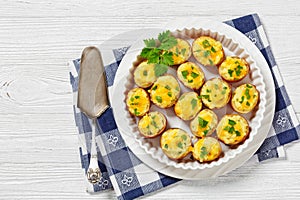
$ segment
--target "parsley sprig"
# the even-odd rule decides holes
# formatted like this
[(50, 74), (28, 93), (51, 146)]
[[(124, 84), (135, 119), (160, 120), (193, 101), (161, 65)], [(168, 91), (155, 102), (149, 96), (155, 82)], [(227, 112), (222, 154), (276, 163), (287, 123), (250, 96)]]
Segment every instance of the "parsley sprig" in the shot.
[(167, 31), (160, 33), (157, 40), (153, 38), (148, 39), (144, 40), (145, 47), (143, 48), (141, 53), (140, 56), (148, 60), (148, 63), (152, 63), (156, 64), (155, 67), (155, 76), (159, 76), (163, 74), (168, 70), (168, 66), (175, 64), (172, 55), (173, 57), (173, 52), (169, 51), (169, 49), (170, 49), (176, 45), (177, 45), (177, 41), (175, 37), (171, 35), (171, 33), (168, 29)]

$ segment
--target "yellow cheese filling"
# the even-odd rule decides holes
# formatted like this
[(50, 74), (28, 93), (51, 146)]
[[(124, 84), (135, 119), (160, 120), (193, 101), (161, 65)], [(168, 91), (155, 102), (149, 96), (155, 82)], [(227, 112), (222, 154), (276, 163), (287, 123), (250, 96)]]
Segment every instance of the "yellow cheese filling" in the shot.
[(148, 136), (156, 135), (157, 134), (165, 127), (166, 123), (166, 121), (163, 115), (160, 113), (156, 111), (154, 112), (150, 112), (150, 113), (145, 115), (139, 122), (138, 127), (143, 135)]
[(177, 38), (177, 45), (176, 45), (169, 50), (170, 51), (174, 54), (173, 55), (172, 57), (174, 62), (174, 65), (180, 64), (187, 60), (190, 57), (191, 53), (191, 48), (188, 42), (182, 39)]
[(208, 109), (203, 109), (191, 122), (190, 127), (193, 134), (199, 137), (203, 137), (208, 136), (212, 134), (214, 129), (216, 128), (218, 119), (217, 118), (216, 114), (212, 111)]
[(194, 118), (201, 109), (202, 108), (202, 104), (201, 100), (195, 92), (189, 92), (181, 95), (179, 99), (175, 105), (174, 109), (177, 116), (184, 120), (189, 120)]
[(195, 158), (201, 162), (205, 162), (212, 161), (218, 158), (220, 155), (222, 151), (222, 149), (220, 143), (215, 138), (209, 137), (204, 137), (206, 138), (199, 139), (194, 146), (193, 155)]
[(135, 82), (139, 87), (146, 88), (150, 86), (155, 82), (157, 78), (155, 75), (155, 69), (154, 71), (155, 64), (148, 64), (147, 61), (145, 61), (138, 65), (139, 66), (135, 69), (134, 74), (134, 78)]
[(233, 94), (232, 103), (234, 107), (238, 112), (245, 113), (249, 112), (255, 107), (257, 103), (259, 98), (259, 94), (257, 90), (254, 85), (250, 84), (244, 84), (236, 88), (236, 89)]

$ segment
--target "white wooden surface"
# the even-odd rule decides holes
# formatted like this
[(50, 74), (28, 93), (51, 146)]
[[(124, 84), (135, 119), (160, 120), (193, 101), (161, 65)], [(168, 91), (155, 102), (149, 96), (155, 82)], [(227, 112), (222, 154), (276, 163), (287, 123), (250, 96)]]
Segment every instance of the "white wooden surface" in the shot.
[[(300, 114), (300, 55), (299, 47), (300, 39), (300, 3), (296, 0), (284, 1), (234, 0), (226, 2), (213, 0), (209, 1), (186, 1), (164, 0), (140, 1), (136, 0), (128, 1), (102, 1), (81, 1), (77, 0), (69, 1), (50, 0), (46, 1), (30, 0), (0, 0), (0, 199), (110, 199), (115, 197), (113, 191), (92, 195), (86, 193), (81, 170), (77, 146), (77, 138), (75, 126), (73, 119), (71, 89), (69, 85), (69, 80), (67, 61), (79, 57), (84, 46), (100, 44), (111, 37), (125, 31), (141, 28), (158, 28), (176, 16), (200, 16), (204, 19), (212, 19), (221, 21), (255, 12), (259, 14), (267, 32), (271, 45), (292, 102), (299, 118)], [(243, 166), (227, 175), (212, 180), (200, 181), (185, 181), (144, 198), (155, 199), (184, 199), (188, 196), (193, 199), (300, 199), (300, 143), (295, 143), (287, 147), (287, 159), (274, 161), (252, 166)]]

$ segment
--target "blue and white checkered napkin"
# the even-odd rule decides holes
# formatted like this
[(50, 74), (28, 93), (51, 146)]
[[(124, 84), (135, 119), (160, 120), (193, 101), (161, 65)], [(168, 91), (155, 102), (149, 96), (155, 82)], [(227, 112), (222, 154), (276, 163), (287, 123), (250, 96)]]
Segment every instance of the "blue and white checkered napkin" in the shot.
[[(153, 170), (141, 162), (131, 151), (126, 145), (119, 132), (114, 119), (112, 108), (109, 108), (102, 116), (98, 118), (96, 138), (98, 149), (98, 155), (99, 165), (103, 175), (98, 185), (92, 185), (87, 182), (87, 191), (92, 192), (97, 192), (113, 188), (117, 195), (118, 199), (132, 199), (158, 190), (179, 181), (179, 180), (162, 174)], [(275, 113), (272, 126), (267, 137), (252, 159), (260, 162), (268, 159), (275, 158), (286, 157), (282, 146), (299, 139), (300, 135), (299, 123), (293, 109), (274, 58), (264, 30), (258, 15), (254, 14), (224, 22), (235, 28), (247, 36), (259, 49), (266, 59), (272, 73), (274, 80), (276, 89), (276, 104)], [(75, 119), (79, 134), (80, 145), (79, 149), (82, 166), (86, 175), (90, 157), (89, 153), (91, 136), (91, 127), (88, 118), (76, 107), (77, 103), (77, 97), (78, 77), (80, 65), (80, 59), (69, 62), (70, 66), (70, 81), (73, 89), (74, 99), (74, 111)], [(111, 90), (114, 83), (114, 77), (121, 60), (127, 51), (128, 47), (111, 50), (117, 62), (106, 64), (105, 68), (109, 90)]]

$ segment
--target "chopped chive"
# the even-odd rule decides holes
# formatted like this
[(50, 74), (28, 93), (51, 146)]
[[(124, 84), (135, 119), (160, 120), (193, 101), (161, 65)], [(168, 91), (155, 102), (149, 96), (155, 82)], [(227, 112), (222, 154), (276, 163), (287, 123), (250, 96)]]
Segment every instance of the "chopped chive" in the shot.
[(248, 84), (246, 84), (246, 87), (250, 88), (254, 87)]
[(189, 80), (188, 79), (188, 83), (193, 83), (193, 79)]
[(212, 91), (208, 89), (207, 90), (206, 88), (206, 92), (209, 93)]
[(157, 124), (153, 119), (151, 122), (151, 126), (152, 125), (157, 129), (158, 128)]
[(141, 97), (139, 96), (135, 96), (135, 99), (139, 99)]
[(247, 100), (246, 105), (249, 106), (250, 106), (250, 104)]
[(169, 92), (166, 94), (170, 97), (172, 97), (172, 93), (170, 92)]
[(214, 87), (217, 91), (219, 89), (219, 85), (218, 84), (214, 84)]
[(153, 86), (152, 90), (156, 90), (157, 89), (157, 85)]
[(204, 133), (204, 136), (206, 136), (209, 130), (206, 130), (202, 133)]
[(201, 147), (200, 158), (204, 159), (205, 157), (206, 155), (207, 157), (208, 152), (206, 147), (202, 146), (204, 147)]
[(168, 144), (165, 144), (164, 147), (166, 149), (168, 149)]
[(235, 131), (236, 136), (241, 136), (241, 133), (239, 131)]
[(179, 91), (179, 87), (178, 86), (174, 89), (177, 91)]
[(134, 115), (139, 115), (141, 113), (137, 111), (137, 108), (135, 108), (134, 111)]
[(185, 139), (186, 141), (187, 137), (186, 135), (182, 135), (181, 137), (184, 141)]
[(209, 60), (210, 65), (214, 65), (213, 61), (210, 59)]
[(233, 133), (235, 131), (233, 127), (230, 127), (228, 132), (231, 133)]
[(209, 97), (209, 95), (201, 95), (201, 99), (202, 98), (208, 99)]
[(134, 100), (133, 96), (132, 98), (131, 96), (130, 101), (133, 102)]
[(247, 87), (245, 93), (245, 94), (248, 100), (249, 99), (251, 98), (251, 97), (249, 93), (249, 89)]
[(230, 127), (228, 126), (227, 126), (222, 130), (229, 131)]
[(177, 57), (179, 55), (179, 51), (178, 47), (176, 47), (176, 51)]
[(184, 48), (181, 50), (181, 53), (184, 57), (186, 50), (186, 48)]

